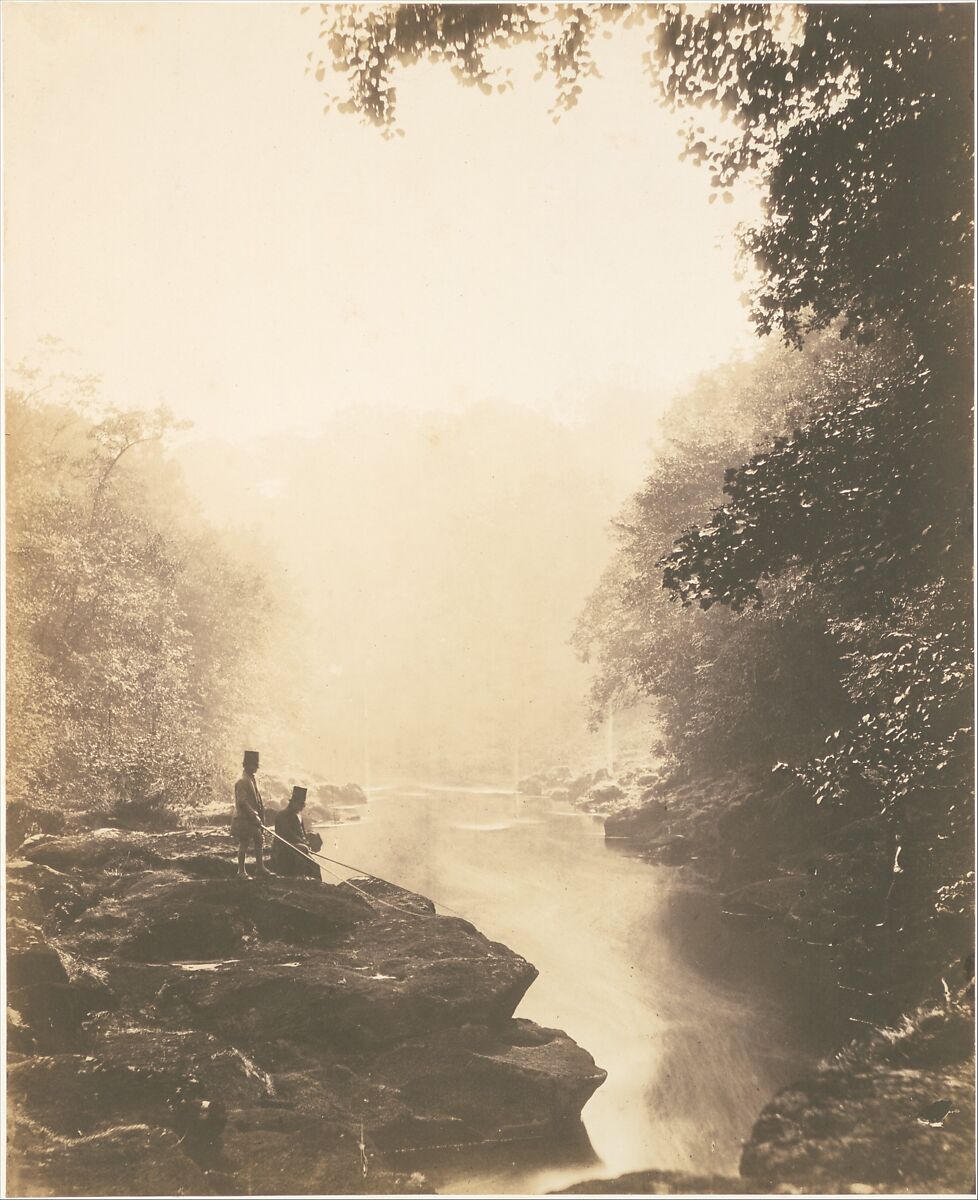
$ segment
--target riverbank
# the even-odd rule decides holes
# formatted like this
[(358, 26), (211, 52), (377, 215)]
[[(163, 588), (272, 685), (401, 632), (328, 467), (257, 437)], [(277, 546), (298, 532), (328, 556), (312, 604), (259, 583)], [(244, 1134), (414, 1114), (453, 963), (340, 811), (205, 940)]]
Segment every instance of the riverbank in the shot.
[[(34, 1194), (80, 1191), (78, 1180), (124, 1177), (127, 1157), (183, 1194), (213, 1191), (456, 1191), (514, 1194), (548, 1190), (682, 1192), (910, 1190), (908, 1181), (960, 1183), (967, 1161), (969, 991), (962, 973), (947, 975), (948, 992), (906, 1022), (855, 1043), (859, 1056), (832, 1063), (842, 1029), (874, 1030), (832, 1018), (819, 1057), (789, 1029), (811, 1011), (767, 914), (735, 915), (695, 856), (682, 866), (645, 866), (641, 839), (606, 838), (599, 820), (547, 799), (438, 793), (373, 799), (362, 820), (330, 828), (327, 852), (404, 882), (413, 892), (377, 893), (399, 907), (421, 902), (428, 916), (352, 911), (323, 898), (355, 893), (308, 882), (236, 883), (224, 830), (142, 834), (110, 829), (28, 841), (10, 871), (12, 934), (12, 1097), (22, 1104), (13, 1153), (42, 1156)], [(556, 1068), (574, 1044), (549, 1028), (561, 1025), (611, 1073), (579, 1122), (580, 1092), (568, 1118), (551, 1119), (553, 1095), (596, 1070), (588, 1054), (569, 1073)], [(494, 987), (484, 968), (502, 942), (521, 951), (496, 964), (519, 984), (490, 1020), (460, 1019), (457, 1003), (484, 1004)], [(425, 892), (470, 915), (489, 937), (463, 940), (434, 923), (422, 939), (412, 925), (435, 922)], [(231, 1068), (240, 1053), (276, 1090), (240, 1094)], [(135, 1078), (140, 1082), (113, 1108), (105, 1095)], [(906, 1171), (875, 1183), (869, 1173), (878, 1164)], [(105, 1058), (107, 1087), (83, 1064)], [(359, 1146), (362, 1109), (368, 1172), (363, 1177)], [(360, 1045), (361, 1025), (377, 1044)]]
[[(698, 778), (637, 766), (610, 780), (605, 772), (575, 775), (563, 768), (524, 782), (528, 789), (603, 814), (609, 844), (654, 864), (668, 864), (686, 874), (693, 893), (727, 924), (718, 937), (716, 921), (691, 919), (689, 898), (679, 895), (671, 930), (681, 951), (700, 973), (724, 980), (769, 969), (773, 949), (781, 970), (766, 980), (813, 1030), (813, 1040), (823, 1047), (822, 1062), (776, 1094), (760, 1112), (740, 1157), (740, 1179), (719, 1190), (767, 1192), (787, 1188), (807, 1193), (858, 1190), (877, 1192), (971, 1191), (974, 1183), (973, 964), (969, 921), (948, 897), (929, 907), (921, 901), (899, 925), (890, 913), (875, 914), (870, 906), (892, 866), (892, 851), (871, 811), (822, 809), (778, 775), (747, 773)], [(677, 1191), (668, 1172), (650, 1171), (604, 1181), (587, 1180), (574, 1191)]]
[(513, 1016), (537, 969), (459, 918), (438, 916), (429, 901), (414, 893), (358, 878), (355, 889), (304, 880), (237, 880), (226, 832), (216, 828), (153, 833), (98, 828), (61, 837), (41, 834), (27, 839), (8, 866), (8, 996), (9, 1184), (21, 1194), (333, 1194), (431, 1191), (422, 1175), (397, 1169), (398, 1151), (424, 1146), (581, 1138), (580, 1110), (605, 1077), (590, 1055), (561, 1032)]

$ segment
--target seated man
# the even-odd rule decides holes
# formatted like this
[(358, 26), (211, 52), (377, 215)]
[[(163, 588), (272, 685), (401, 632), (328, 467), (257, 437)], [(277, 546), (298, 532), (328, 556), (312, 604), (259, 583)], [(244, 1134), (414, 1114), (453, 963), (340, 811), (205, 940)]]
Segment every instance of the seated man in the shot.
[[(307, 788), (296, 786), (286, 808), (276, 815), (274, 823), (275, 832), (278, 836), (273, 841), (271, 856), (271, 867), (277, 874), (285, 876), (308, 876), (321, 879), (320, 868), (306, 856), (313, 847), (312, 839), (316, 840), (321, 848), (321, 839), (316, 835), (307, 835), (301, 817), (306, 801)], [(286, 846), (280, 839), (290, 844)], [(290, 846), (297, 847), (293, 851)]]

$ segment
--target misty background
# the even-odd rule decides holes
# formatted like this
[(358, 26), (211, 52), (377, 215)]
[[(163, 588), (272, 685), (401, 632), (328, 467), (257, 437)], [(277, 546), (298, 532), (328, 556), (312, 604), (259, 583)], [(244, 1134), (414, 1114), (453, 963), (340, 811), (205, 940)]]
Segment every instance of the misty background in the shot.
[[(717, 204), (701, 171), (680, 160), (679, 118), (649, 101), (640, 41), (626, 35), (602, 45), (588, 103), (556, 124), (531, 85), (537, 62), (530, 47), (506, 61), (513, 89), (489, 99), (431, 63), (405, 74), (398, 93), (408, 134), (389, 139), (323, 106), (307, 67), (314, 27), (292, 5), (14, 6), (6, 16), (7, 288), (6, 337), (10, 383), (20, 393), (76, 405), (70, 380), (95, 380), (83, 398), (89, 418), (165, 405), (186, 428), (168, 431), (159, 451), (202, 519), (266, 586), (271, 601), (264, 635), (243, 640), (242, 702), (212, 719), (212, 750), (231, 772), (240, 744), (260, 745), (270, 765), (376, 782), (395, 777), (512, 781), (519, 772), (562, 757), (604, 759), (607, 738), (587, 731), (588, 672), (569, 645), (576, 617), (610, 556), (609, 522), (649, 468), (649, 442), (670, 399), (704, 369), (751, 351), (732, 231), (757, 202), (749, 187)], [(120, 468), (135, 470), (151, 451), (139, 446)], [(635, 737), (649, 740), (645, 715)]]
[(229, 448), (214, 440), (191, 441), (175, 452), (189, 485), (211, 522), (249, 530), (248, 543), (261, 569), (272, 572), (273, 593), (287, 615), (276, 650), (291, 677), (292, 710), (288, 751), (293, 759), (328, 774), (377, 782), (396, 777), (514, 782), (513, 775), (559, 756), (601, 753), (604, 742), (588, 735), (584, 702), (588, 674), (569, 645), (574, 622), (608, 555), (607, 525), (647, 460), (654, 421), (645, 398), (620, 392), (573, 422), (499, 401), (476, 404), (457, 414), (365, 407), (342, 411), (315, 437), (270, 436)]
[[(513, 1081), (524, 1049), (563, 1134), (584, 1096), (562, 1051), (495, 1040), (507, 1017), (466, 950), (447, 991), (439, 944), (405, 933), (410, 987), (387, 962), (399, 935), (385, 915), (377, 956), (381, 1024), (342, 1068), (357, 1001), (297, 926), (279, 929), (261, 894), (241, 916), (225, 827), (243, 747), (259, 749), (264, 798), (273, 809), (304, 784), (331, 864), (427, 895), (534, 962), (541, 980), (521, 1014), (566, 1031), (610, 1070), (587, 1127), (610, 1171), (652, 1167), (651, 1190), (703, 1184), (657, 1170), (737, 1171), (716, 1188), (965, 1192), (974, 1178), (973, 331), (973, 11), (962, 5), (463, 6), (19, 3), (4, 4), (6, 600), (6, 812), (17, 961), (10, 1028), (28, 1119), (11, 1144), (48, 1194), (132, 1160), (173, 1163), (196, 1191), (292, 1178), (295, 1138), (201, 1100), (197, 1037), (150, 1066), (148, 1124), (119, 1127), (117, 1108), (92, 1105), (83, 1130), (54, 1080), (90, 1081), (75, 1060), (141, 1070), (155, 1029), (186, 1036), (188, 1011), (286, 1079), (301, 1134), (309, 1115), (320, 1151), (324, 1110), (343, 1146), (305, 1181), (325, 1192), (363, 1177), (372, 1138), (393, 1150), (423, 1127), (506, 1133), (504, 1171), (514, 1162)], [(299, 1034), (293, 1049), (242, 1019), (242, 979)], [(506, 1101), (469, 1127), (471, 1053)], [(279, 932), (303, 954), (310, 992), (280, 958)], [(817, 1036), (798, 1072), (788, 1029), (796, 1021)], [(485, 1036), (456, 1021), (488, 1012)], [(789, 1114), (789, 1145), (768, 1118)]]

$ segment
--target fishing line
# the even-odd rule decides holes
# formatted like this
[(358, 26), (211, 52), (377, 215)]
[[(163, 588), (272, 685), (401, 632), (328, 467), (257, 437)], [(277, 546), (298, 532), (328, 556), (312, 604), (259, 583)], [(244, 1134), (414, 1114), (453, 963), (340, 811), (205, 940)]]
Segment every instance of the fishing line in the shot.
[[(327, 857), (319, 852), (319, 856), (336, 865), (342, 866), (347, 869), (355, 871), (365, 876), (387, 884), (396, 888), (400, 888), (400, 885), (396, 884), (391, 881), (376, 875), (360, 867)], [(466, 919), (463, 914), (443, 903), (433, 899), (434, 903), (446, 911), (464, 920)]]
[[(304, 850), (279, 835), (272, 829), (262, 824), (262, 829), (276, 839), (307, 860), (322, 859), (327, 862), (357, 871), (366, 877), (382, 882), (392, 887), (399, 888), (396, 884), (356, 867), (332, 859), (317, 852)], [(348, 879), (344, 880), (326, 866), (320, 868), (339, 882), (350, 887), (372, 905), (379, 904), (405, 914), (417, 917), (436, 916), (436, 913), (424, 913), (402, 907), (376, 896), (372, 896)], [(454, 910), (448, 910), (460, 917), (462, 916)], [(446, 910), (449, 906), (442, 905)]]
[[(436, 915), (419, 913), (413, 910), (406, 909), (377, 897), (373, 897), (362, 889), (358, 887), (349, 880), (344, 880), (327, 867), (320, 865), (320, 869), (325, 870), (327, 874), (338, 880), (339, 884), (346, 884), (365, 899), (372, 908), (376, 904), (380, 904), (411, 916)], [(333, 861), (312, 851), (306, 852), (294, 844), (283, 838), (270, 828), (262, 825), (263, 829), (273, 837), (287, 846), (296, 853), (309, 861), (321, 857), (328, 861)]]

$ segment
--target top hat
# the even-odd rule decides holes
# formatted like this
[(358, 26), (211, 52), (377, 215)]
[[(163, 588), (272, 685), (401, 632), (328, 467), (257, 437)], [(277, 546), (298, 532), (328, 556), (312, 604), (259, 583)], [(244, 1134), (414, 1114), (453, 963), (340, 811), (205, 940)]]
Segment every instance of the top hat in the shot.
[(291, 802), (294, 803), (300, 801), (305, 802), (307, 795), (307, 787), (294, 786), (292, 790)]
[(244, 750), (243, 763), (246, 768), (256, 769), (259, 764), (259, 752), (254, 750)]

